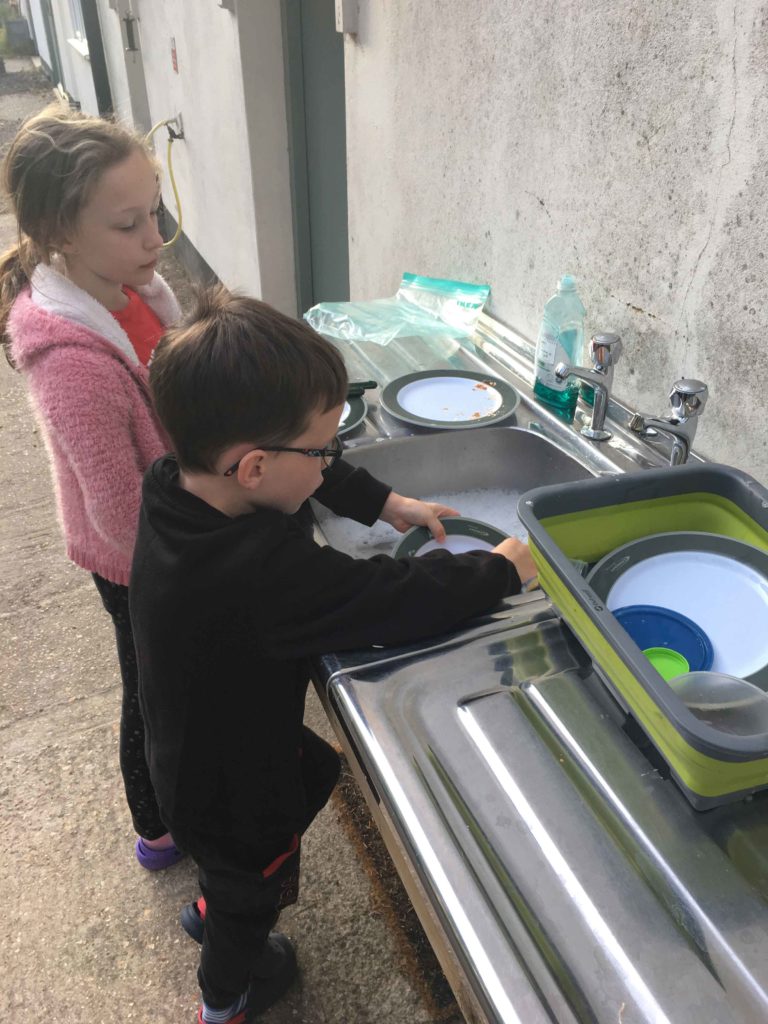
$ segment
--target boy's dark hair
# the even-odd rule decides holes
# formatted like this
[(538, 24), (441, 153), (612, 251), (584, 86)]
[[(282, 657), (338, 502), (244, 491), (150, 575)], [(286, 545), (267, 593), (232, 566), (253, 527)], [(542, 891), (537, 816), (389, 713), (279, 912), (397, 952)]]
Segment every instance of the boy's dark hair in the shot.
[(305, 323), (285, 315), (259, 300), (232, 293), (222, 286), (199, 292), (195, 312), (160, 339), (150, 364), (150, 383), (158, 416), (172, 442), (180, 466), (189, 471), (213, 472), (218, 455), (230, 446), (243, 442), (267, 445), (285, 444), (304, 432), (314, 411), (326, 412), (345, 401), (348, 377), (339, 351)]

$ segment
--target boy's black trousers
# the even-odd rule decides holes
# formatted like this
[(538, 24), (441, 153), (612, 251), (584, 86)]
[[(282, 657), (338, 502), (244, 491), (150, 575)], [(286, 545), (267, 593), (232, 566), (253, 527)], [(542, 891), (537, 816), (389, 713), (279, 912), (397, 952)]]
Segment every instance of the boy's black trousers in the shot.
[[(169, 822), (171, 832), (178, 846), (190, 854), (197, 864), (201, 891), (206, 901), (205, 929), (198, 978), (205, 1003), (212, 1008), (227, 1008), (248, 989), (252, 969), (262, 954), (265, 942), (283, 907), (295, 902), (298, 894), (300, 843), (289, 836), (278, 847), (211, 842), (210, 838)], [(305, 831), (329, 798), (339, 776), (340, 760), (334, 749), (309, 729), (303, 727), (301, 766), (306, 797), (307, 814), (301, 832)], [(294, 851), (275, 867), (275, 862), (293, 845)]]

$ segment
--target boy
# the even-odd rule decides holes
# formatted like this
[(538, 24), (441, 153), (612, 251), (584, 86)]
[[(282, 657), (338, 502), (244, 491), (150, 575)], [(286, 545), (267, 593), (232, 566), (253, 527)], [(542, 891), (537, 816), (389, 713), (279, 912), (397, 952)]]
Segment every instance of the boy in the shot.
[(526, 544), (507, 540), (496, 551), (453, 556), (443, 551), (408, 559), (356, 559), (313, 542), (307, 500), (312, 494), (334, 511), (370, 525), (380, 516), (402, 531), (414, 524), (428, 524), (437, 537), (445, 536), (438, 517), (455, 511), (399, 496), (364, 472), (337, 461), (342, 447), (335, 436), (347, 389), (346, 371), (337, 350), (308, 327), (254, 300), (219, 291), (205, 295), (192, 319), (163, 338), (156, 350), (149, 375), (158, 415), (176, 450), (147, 471), (130, 589), (150, 771), (164, 820), (178, 845), (197, 861), (203, 900), (184, 909), (183, 924), (203, 945), (198, 976), (204, 999), (197, 1019), (206, 1024), (242, 1024), (274, 1002), (287, 988), (297, 970), (288, 938), (271, 930), (282, 907), (296, 900), (300, 837), (331, 794), (340, 767), (334, 750), (302, 724), (309, 655), (382, 643), (404, 643), (451, 627), (521, 589), (521, 580), (536, 574)]

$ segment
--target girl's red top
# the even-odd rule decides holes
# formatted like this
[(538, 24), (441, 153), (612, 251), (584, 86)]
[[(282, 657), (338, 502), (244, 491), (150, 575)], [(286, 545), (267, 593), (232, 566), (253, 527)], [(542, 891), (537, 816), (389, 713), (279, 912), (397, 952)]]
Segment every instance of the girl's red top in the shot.
[(126, 333), (134, 348), (137, 356), (142, 365), (147, 366), (153, 351), (165, 329), (158, 317), (146, 302), (134, 291), (124, 286), (123, 291), (128, 298), (128, 303), (121, 311), (112, 311), (112, 314)]

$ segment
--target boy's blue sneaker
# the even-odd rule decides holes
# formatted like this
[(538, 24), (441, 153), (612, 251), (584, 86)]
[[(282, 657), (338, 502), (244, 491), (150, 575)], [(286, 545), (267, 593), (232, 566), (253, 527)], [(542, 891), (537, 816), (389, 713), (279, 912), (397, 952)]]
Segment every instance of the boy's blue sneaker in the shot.
[[(249, 1024), (276, 1002), (289, 988), (297, 973), (297, 965), (294, 949), (289, 939), (280, 932), (271, 932), (266, 942), (264, 952), (258, 963), (252, 972), (252, 980), (247, 991), (245, 1006), (241, 1010), (236, 1003), (231, 1016), (216, 1024)], [(204, 1024), (204, 1007), (200, 1006), (198, 1013), (198, 1024)]]

